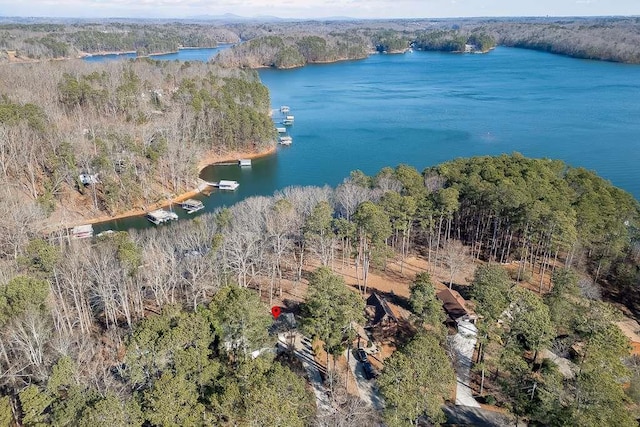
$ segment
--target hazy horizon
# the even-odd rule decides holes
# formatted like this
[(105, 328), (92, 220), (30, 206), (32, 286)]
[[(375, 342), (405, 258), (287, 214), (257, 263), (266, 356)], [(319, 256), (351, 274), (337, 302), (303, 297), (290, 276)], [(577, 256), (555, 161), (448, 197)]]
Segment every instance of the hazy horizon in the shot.
[(640, 16), (640, 2), (636, 0), (543, 0), (515, 2), (511, 0), (314, 0), (267, 0), (220, 0), (213, 4), (204, 0), (0, 0), (0, 16), (7, 17), (72, 18), (152, 18), (181, 19), (206, 15), (215, 16), (230, 14), (246, 17), (273, 16), (285, 19), (311, 19), (333, 17), (349, 17), (359, 19), (502, 17), (530, 17), (551, 16), (555, 17), (578, 16)]

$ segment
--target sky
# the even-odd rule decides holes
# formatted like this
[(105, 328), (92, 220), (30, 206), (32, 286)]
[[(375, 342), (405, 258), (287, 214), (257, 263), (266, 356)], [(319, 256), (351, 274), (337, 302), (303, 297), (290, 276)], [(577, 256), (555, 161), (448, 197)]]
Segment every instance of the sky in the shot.
[(0, 0), (0, 16), (77, 17), (91, 18), (100, 17), (165, 18), (181, 18), (205, 15), (222, 15), (227, 13), (250, 17), (265, 15), (301, 19), (346, 16), (356, 18), (429, 18), (495, 16), (581, 16), (640, 15), (640, 0)]

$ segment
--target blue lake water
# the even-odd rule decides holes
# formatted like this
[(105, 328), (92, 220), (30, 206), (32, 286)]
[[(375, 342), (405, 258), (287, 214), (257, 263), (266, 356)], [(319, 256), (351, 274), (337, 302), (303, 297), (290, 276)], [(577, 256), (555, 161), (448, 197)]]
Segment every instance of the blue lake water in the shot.
[[(235, 179), (242, 184), (234, 194), (215, 193), (204, 200), (208, 212), (222, 205), (228, 205), (251, 195), (271, 195), (276, 190), (292, 185), (338, 185), (354, 168), (373, 175), (383, 167), (406, 163), (420, 169), (457, 157), (518, 152), (527, 156), (558, 158), (573, 166), (582, 166), (594, 171), (640, 199), (640, 66), (576, 59), (535, 51), (501, 47), (485, 55), (464, 55), (418, 52), (396, 55), (374, 55), (364, 60), (312, 66), (290, 70), (260, 70), (260, 77), (270, 91), (273, 106), (290, 105), (296, 124), (289, 130), (294, 142), (290, 147), (279, 147), (276, 156), (254, 160), (251, 169), (232, 166), (207, 168), (203, 173), (204, 179)], [(108, 224), (104, 228), (125, 228), (142, 226), (145, 220), (129, 219)]]
[[(205, 62), (211, 60), (221, 50), (228, 48), (231, 44), (221, 44), (215, 48), (185, 48), (180, 49), (176, 52), (164, 54), (149, 55), (150, 58), (157, 60), (169, 60), (192, 61), (201, 61)], [(107, 61), (138, 58), (136, 53), (122, 53), (120, 54), (115, 54), (95, 55), (84, 57), (83, 60), (90, 62), (102, 62)]]

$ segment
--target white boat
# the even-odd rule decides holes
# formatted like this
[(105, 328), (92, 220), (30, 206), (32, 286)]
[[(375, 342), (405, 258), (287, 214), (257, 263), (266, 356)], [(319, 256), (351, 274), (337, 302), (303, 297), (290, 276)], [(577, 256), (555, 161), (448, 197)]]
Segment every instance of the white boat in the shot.
[(279, 143), (283, 145), (291, 145), (292, 141), (292, 137), (290, 136), (281, 136), (279, 139)]
[(288, 115), (283, 119), (282, 124), (286, 126), (293, 125), (294, 123), (294, 116), (292, 115)]
[(231, 191), (235, 190), (239, 187), (239, 183), (237, 181), (225, 180), (220, 180), (217, 185), (218, 189)]
[(286, 133), (286, 131), (287, 131), (285, 127), (278, 127), (277, 126), (276, 131), (280, 134)]
[(189, 214), (191, 214), (200, 210), (204, 209), (204, 205), (201, 201), (193, 199), (189, 199), (180, 203), (180, 206)]
[(159, 209), (147, 213), (145, 217), (151, 222), (156, 225), (157, 225), (174, 220), (178, 220), (178, 216), (176, 213), (164, 210), (165, 209)]
[(240, 167), (245, 166), (251, 166), (252, 162), (251, 163), (251, 159), (239, 159), (238, 163)]
[(284, 114), (289, 113), (290, 111), (290, 107), (285, 105), (284, 105), (280, 107), (280, 112)]

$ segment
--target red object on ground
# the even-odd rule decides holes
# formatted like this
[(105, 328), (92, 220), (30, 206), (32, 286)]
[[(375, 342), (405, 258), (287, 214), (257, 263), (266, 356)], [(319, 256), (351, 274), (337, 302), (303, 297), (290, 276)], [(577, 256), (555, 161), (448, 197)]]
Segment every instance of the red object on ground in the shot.
[(274, 319), (278, 320), (277, 319), (281, 313), (281, 308), (278, 306), (274, 306), (271, 308), (271, 312), (274, 318)]

